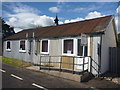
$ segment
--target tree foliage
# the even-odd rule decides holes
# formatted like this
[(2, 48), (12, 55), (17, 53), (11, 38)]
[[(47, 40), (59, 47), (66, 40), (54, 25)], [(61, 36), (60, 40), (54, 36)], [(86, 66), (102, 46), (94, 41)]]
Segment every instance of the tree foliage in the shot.
[(11, 25), (6, 24), (4, 20), (1, 18), (0, 17), (0, 21), (2, 24), (2, 38), (4, 38), (11, 35), (15, 34), (14, 28), (12, 27), (9, 26)]

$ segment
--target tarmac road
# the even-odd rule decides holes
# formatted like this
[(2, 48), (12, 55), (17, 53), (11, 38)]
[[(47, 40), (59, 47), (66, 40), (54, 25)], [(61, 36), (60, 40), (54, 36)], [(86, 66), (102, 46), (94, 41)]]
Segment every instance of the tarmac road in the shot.
[(52, 89), (55, 88), (90, 88), (94, 90), (99, 90), (99, 88), (120, 88), (120, 85), (114, 83), (109, 81), (96, 79), (93, 79), (87, 82), (81, 83), (65, 79), (49, 75), (44, 73), (32, 71), (21, 68), (16, 67), (6, 64), (2, 63), (2, 68), (0, 68), (0, 72), (2, 72), (2, 86), (3, 90), (5, 89), (3, 88), (28, 88), (26, 89), (30, 88), (34, 88), (38, 89), (37, 88), (45, 90), (48, 90), (52, 88)]
[(0, 69), (0, 70), (2, 73), (2, 88), (40, 88), (46, 90), (52, 88), (89, 88), (89, 86), (81, 83), (69, 80), (63, 79), (58, 77), (50, 76), (50, 75), (39, 72), (31, 71), (25, 69), (19, 68), (12, 66), (11, 66), (7, 64), (2, 63), (2, 69)]

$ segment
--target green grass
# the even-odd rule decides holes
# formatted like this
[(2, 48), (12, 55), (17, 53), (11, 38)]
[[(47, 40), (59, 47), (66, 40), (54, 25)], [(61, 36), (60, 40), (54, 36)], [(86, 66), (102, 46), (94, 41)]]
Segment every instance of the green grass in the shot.
[(2, 62), (2, 57), (0, 57), (0, 62)]
[(0, 57), (0, 62), (1, 62), (12, 65), (13, 66), (20, 67), (24, 68), (28, 66), (31, 66), (32, 64), (26, 62), (18, 59), (10, 58), (2, 57), (1, 59)]

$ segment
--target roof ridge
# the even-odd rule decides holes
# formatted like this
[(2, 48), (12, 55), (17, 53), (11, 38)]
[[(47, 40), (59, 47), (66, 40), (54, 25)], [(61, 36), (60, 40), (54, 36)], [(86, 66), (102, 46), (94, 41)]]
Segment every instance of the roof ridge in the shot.
[[(113, 15), (108, 15), (110, 16), (98, 17), (100, 18), (89, 19), (81, 21), (71, 23), (63, 24), (56, 26), (50, 26), (38, 28), (30, 29), (25, 29), (11, 36), (4, 38), (7, 39), (11, 39), (22, 38), (26, 38), (25, 35), (27, 32), (29, 35), (29, 37), (33, 37), (31, 36), (33, 31), (34, 33), (35, 31), (35, 37), (45, 38), (46, 37), (56, 37), (60, 36), (73, 35), (77, 35), (79, 34), (80, 36), (80, 33), (88, 33), (99, 32), (105, 27), (106, 27), (107, 24), (105, 23), (109, 23), (109, 22), (112, 18)], [(97, 29), (96, 27), (97, 25)], [(102, 24), (99, 24), (100, 23)]]
[[(60, 26), (70, 24), (78, 23), (81, 22), (88, 21), (92, 20), (99, 19), (107, 17), (113, 16), (115, 15), (107, 15), (109, 16), (96, 17), (97, 18), (86, 19), (79, 21), (67, 23), (61, 24), (57, 26)], [(55, 25), (50, 25), (52, 26), (48, 26), (37, 28), (24, 29), (22, 30), (23, 31), (26, 30), (24, 31), (29, 30), (33, 30), (43, 28), (54, 27), (58, 27)], [(21, 32), (21, 31), (20, 31), (20, 32)]]

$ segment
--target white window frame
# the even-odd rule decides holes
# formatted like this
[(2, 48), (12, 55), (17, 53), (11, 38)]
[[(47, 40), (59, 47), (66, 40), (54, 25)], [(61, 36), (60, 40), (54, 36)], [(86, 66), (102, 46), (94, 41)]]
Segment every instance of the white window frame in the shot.
[[(27, 47), (26, 43), (27, 44), (26, 40), (19, 40), (19, 52), (26, 53), (26, 47), (27, 49), (26, 45)], [(25, 41), (25, 50), (21, 50), (20, 47), (20, 41)]]
[[(79, 56), (81, 57), (84, 56), (84, 53), (85, 53), (85, 46), (82, 47), (83, 51), (82, 51), (82, 56), (78, 55), (78, 39), (81, 39), (81, 38), (79, 38), (77, 39), (77, 56), (79, 57)], [(88, 47), (88, 40), (87, 40), (87, 56), (90, 56), (88, 55), (88, 49), (89, 47)], [(88, 38), (87, 38), (88, 39)]]
[[(11, 48), (12, 44), (11, 41), (6, 41), (6, 51), (11, 51), (11, 50), (12, 46)], [(7, 42), (10, 42), (10, 49), (7, 49)]]
[[(49, 54), (50, 41), (49, 39), (42, 39), (41, 42), (40, 49), (40, 53), (43, 54)], [(42, 41), (46, 41), (44, 40), (48, 40), (48, 52), (42, 52)]]
[[(77, 54), (76, 50), (77, 51), (76, 49), (78, 48), (76, 48), (77, 44), (76, 45), (77, 39), (75, 38), (64, 38), (66, 39), (62, 39), (62, 55), (69, 56), (76, 56)], [(73, 40), (73, 54), (65, 53), (64, 52), (64, 40), (68, 40), (71, 39)]]

